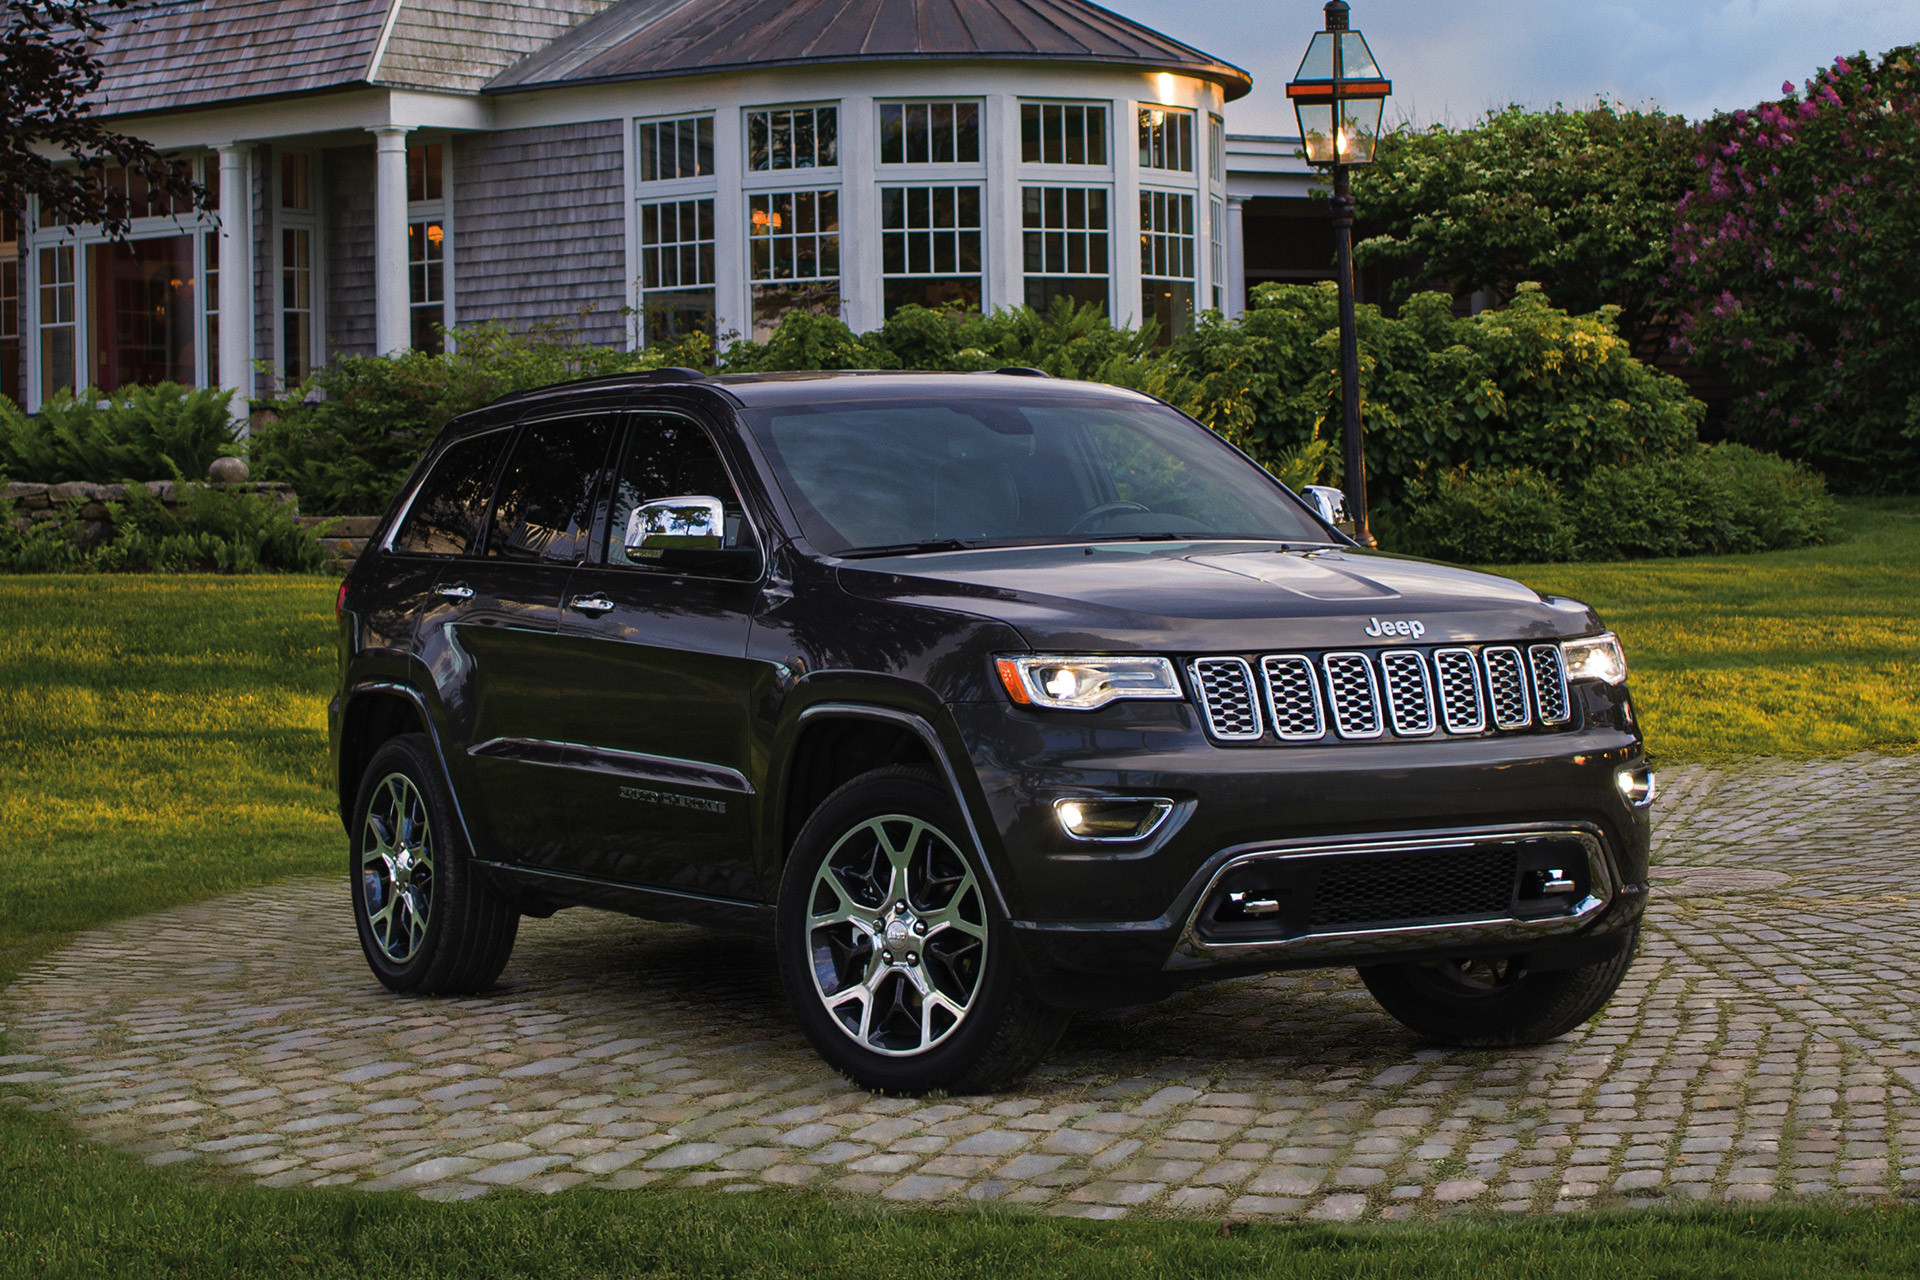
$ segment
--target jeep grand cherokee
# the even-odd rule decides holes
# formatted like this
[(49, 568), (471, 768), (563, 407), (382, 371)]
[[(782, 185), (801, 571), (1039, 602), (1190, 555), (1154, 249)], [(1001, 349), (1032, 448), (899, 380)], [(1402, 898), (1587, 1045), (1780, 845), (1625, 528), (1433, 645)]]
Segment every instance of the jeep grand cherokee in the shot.
[(1014, 1080), (1048, 1052), (1072, 1009), (1141, 1003), (1194, 981), (1296, 966), (1354, 966), (1384, 1010), (1426, 1038), (1469, 1046), (1537, 1042), (1579, 1026), (1609, 999), (1631, 959), (1645, 902), (1651, 790), (1619, 646), (1588, 607), (1496, 577), (1358, 548), (1319, 512), (1201, 425), (1139, 392), (1032, 376), (845, 373), (714, 377), (667, 370), (519, 393), (453, 422), (424, 457), (340, 592), (340, 688), (329, 721), (359, 936), (374, 974), (396, 992), (479, 992), (503, 970), (521, 917), (581, 905), (770, 934), (793, 1015), (822, 1057), (860, 1083), (885, 1090), (983, 1090)]

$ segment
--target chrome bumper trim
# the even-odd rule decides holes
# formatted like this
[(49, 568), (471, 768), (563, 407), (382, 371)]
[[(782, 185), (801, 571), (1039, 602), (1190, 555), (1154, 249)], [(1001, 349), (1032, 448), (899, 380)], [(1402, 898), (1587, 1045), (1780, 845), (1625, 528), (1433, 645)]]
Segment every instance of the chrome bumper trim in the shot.
[[(1217, 869), (1196, 901), (1165, 968), (1180, 969), (1245, 962), (1353, 959), (1502, 943), (1531, 943), (1575, 933), (1587, 927), (1617, 896), (1620, 881), (1608, 848), (1592, 830), (1551, 824), (1464, 832), (1457, 835), (1296, 843), (1255, 850), (1235, 857)], [(1480, 916), (1407, 925), (1298, 935), (1294, 937), (1221, 941), (1203, 938), (1199, 925), (1223, 876), (1254, 862), (1456, 850), (1465, 845), (1501, 843), (1539, 835), (1575, 840), (1586, 850), (1590, 892), (1565, 913), (1546, 917)]]

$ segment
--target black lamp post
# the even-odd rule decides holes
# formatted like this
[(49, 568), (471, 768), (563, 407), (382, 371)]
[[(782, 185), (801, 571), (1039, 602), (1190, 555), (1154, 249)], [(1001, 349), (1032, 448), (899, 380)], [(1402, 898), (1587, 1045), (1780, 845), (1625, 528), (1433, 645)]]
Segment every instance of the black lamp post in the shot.
[(1349, 29), (1349, 6), (1345, 0), (1330, 0), (1325, 6), (1326, 30), (1315, 35), (1293, 81), (1287, 85), (1287, 95), (1294, 103), (1309, 163), (1332, 169), (1332, 207), (1339, 295), (1346, 500), (1355, 539), (1365, 546), (1376, 545), (1368, 526), (1364, 449), (1360, 405), (1352, 250), (1354, 203), (1350, 189), (1349, 168), (1373, 162), (1386, 97), (1392, 92), (1360, 32)]

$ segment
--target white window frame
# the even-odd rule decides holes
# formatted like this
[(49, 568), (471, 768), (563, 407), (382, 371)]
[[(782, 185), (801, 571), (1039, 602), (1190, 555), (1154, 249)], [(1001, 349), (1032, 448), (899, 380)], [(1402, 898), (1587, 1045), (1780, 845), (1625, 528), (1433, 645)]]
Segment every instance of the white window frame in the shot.
[[(1019, 130), (1012, 148), (1024, 182), (1033, 182), (1035, 174), (1047, 175), (1047, 185), (1085, 185), (1089, 175), (1111, 173), (1116, 162), (1114, 144), (1114, 103), (1106, 99), (1032, 98), (1024, 97), (1017, 100), (1014, 116), (1015, 127)], [(1105, 134), (1105, 160), (1098, 163), (1073, 163), (1026, 159), (1024, 153), (1024, 113), (1029, 106), (1041, 109), (1043, 129), (1046, 108), (1084, 108), (1098, 110), (1106, 117)], [(1055, 174), (1062, 175), (1057, 181), (1052, 178)]]
[[(307, 358), (310, 370), (319, 370), (326, 361), (324, 283), (326, 277), (321, 210), (324, 198), (319, 152), (300, 147), (287, 148), (273, 147), (267, 176), (272, 268), (272, 361), (276, 386), (283, 391), (291, 384), (285, 364), (286, 339), (285, 330), (285, 231), (306, 231), (309, 235), (309, 334)], [(304, 154), (308, 161), (308, 209), (292, 210), (282, 204), (282, 157), (290, 153)]]
[[(844, 105), (838, 98), (810, 101), (763, 103), (740, 107), (740, 171), (743, 185), (756, 189), (787, 185), (799, 187), (825, 186), (837, 183), (845, 163), (844, 152), (846, 134)], [(756, 115), (807, 110), (816, 112), (816, 140), (817, 136), (817, 113), (823, 110), (833, 110), (835, 121), (835, 162), (830, 165), (758, 169), (752, 167), (751, 144), (753, 119)], [(720, 141), (716, 132), (716, 148)]]
[[(755, 289), (761, 286), (797, 285), (834, 283), (839, 300), (836, 316), (845, 318), (848, 302), (845, 285), (846, 267), (846, 204), (844, 190), (837, 184), (799, 187), (777, 187), (765, 190), (749, 190), (742, 193), (739, 206), (746, 249), (744, 272), (747, 311), (745, 317), (750, 336), (758, 340)], [(832, 275), (816, 274), (804, 276), (758, 278), (755, 274), (754, 249), (758, 241), (794, 237), (755, 236), (753, 222), (754, 202), (786, 196), (797, 197), (804, 194), (816, 197), (816, 220), (818, 196), (831, 194), (835, 200), (836, 230), (830, 234), (835, 241), (836, 269)], [(817, 240), (829, 233), (813, 232)]]
[[(21, 342), (24, 364), (23, 409), (34, 413), (54, 389), (41, 386), (43, 355), (40, 329), (40, 251), (49, 248), (71, 248), (74, 259), (74, 385), (68, 389), (76, 392), (88, 383), (91, 370), (91, 337), (86, 300), (90, 284), (87, 265), (88, 248), (110, 240), (97, 224), (43, 227), (37, 199), (31, 201), (21, 220)], [(219, 230), (218, 215), (201, 210), (186, 213), (142, 216), (132, 219), (128, 241), (189, 235), (194, 246), (196, 347), (194, 376), (198, 387), (207, 385), (205, 261), (205, 232)], [(218, 179), (218, 158), (210, 153), (198, 152), (179, 157)]]
[[(1097, 279), (1105, 282), (1107, 295), (1107, 314), (1111, 317), (1116, 313), (1115, 284), (1115, 258), (1118, 230), (1115, 226), (1115, 200), (1112, 184), (1083, 182), (1073, 183), (1030, 181), (1021, 183), (1021, 219), (1020, 228), (1022, 303), (1026, 300), (1025, 283), (1031, 279)], [(1105, 196), (1107, 225), (1103, 232), (1106, 243), (1100, 271), (1075, 271), (1028, 270), (1026, 263), (1026, 237), (1033, 232), (1026, 226), (1025, 215), (1026, 195), (1036, 190), (1043, 193), (1050, 189), (1068, 191), (1097, 192)], [(1061, 234), (1088, 236), (1095, 232), (1059, 229)], [(1039, 234), (1047, 234), (1048, 229), (1043, 228)]]
[[(984, 98), (972, 95), (878, 96), (873, 101), (873, 120), (875, 132), (874, 170), (886, 186), (904, 185), (910, 180), (898, 176), (904, 174), (927, 174), (946, 175), (977, 170), (984, 174), (991, 151), (989, 133), (989, 110)], [(978, 158), (972, 160), (937, 160), (889, 162), (883, 159), (885, 109), (891, 106), (903, 107), (970, 106), (975, 109)]]
[[(442, 279), (441, 322), (444, 329), (451, 330), (456, 323), (456, 269), (457, 239), (454, 224), (453, 157), (453, 139), (449, 136), (414, 136), (407, 138), (407, 147), (437, 145), (441, 148), (441, 196), (438, 200), (408, 201), (407, 224), (410, 229), (415, 223), (439, 221), (443, 231), (441, 270)], [(414, 307), (411, 294), (412, 262), (409, 254), (408, 332), (410, 341)], [(453, 352), (458, 344), (450, 339), (443, 344), (446, 351)]]

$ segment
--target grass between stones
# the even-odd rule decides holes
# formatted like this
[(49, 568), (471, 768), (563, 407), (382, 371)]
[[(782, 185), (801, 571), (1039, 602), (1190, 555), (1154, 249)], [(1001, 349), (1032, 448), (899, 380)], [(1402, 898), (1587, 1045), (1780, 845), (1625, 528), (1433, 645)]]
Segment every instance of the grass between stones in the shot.
[[(1447, 1225), (1439, 1229), (1247, 1226), (1222, 1239), (1217, 1225), (1140, 1221), (1101, 1226), (997, 1214), (897, 1212), (800, 1193), (500, 1194), (471, 1205), (434, 1205), (403, 1195), (262, 1190), (196, 1181), (75, 1140), (57, 1119), (0, 1106), (0, 1277), (278, 1275), (832, 1275), (931, 1267), (950, 1275), (1257, 1275), (1315, 1276), (1882, 1275), (1920, 1271), (1920, 1224), (1909, 1212), (1823, 1208)], [(323, 706), (332, 682), (332, 580), (317, 578), (0, 578), (0, 983), (75, 929), (284, 877), (339, 868), (345, 843), (327, 793)], [(1663, 762), (1914, 749), (1920, 727), (1920, 500), (1849, 501), (1842, 541), (1806, 551), (1704, 560), (1504, 569), (1535, 587), (1588, 600), (1624, 638), (1652, 747)]]

